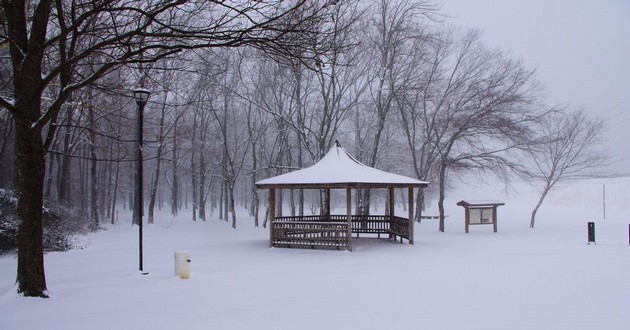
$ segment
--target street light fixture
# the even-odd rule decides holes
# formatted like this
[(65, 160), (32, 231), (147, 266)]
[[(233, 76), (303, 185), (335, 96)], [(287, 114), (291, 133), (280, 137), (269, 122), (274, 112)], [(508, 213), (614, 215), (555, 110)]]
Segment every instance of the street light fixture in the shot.
[(142, 154), (143, 144), (143, 118), (144, 108), (150, 95), (150, 91), (143, 88), (138, 88), (133, 91), (134, 98), (137, 104), (137, 124), (136, 131), (137, 135), (136, 156), (136, 169), (135, 204), (133, 218), (133, 222), (138, 224), (139, 228), (139, 269), (142, 274), (149, 274), (143, 271), (143, 158)]

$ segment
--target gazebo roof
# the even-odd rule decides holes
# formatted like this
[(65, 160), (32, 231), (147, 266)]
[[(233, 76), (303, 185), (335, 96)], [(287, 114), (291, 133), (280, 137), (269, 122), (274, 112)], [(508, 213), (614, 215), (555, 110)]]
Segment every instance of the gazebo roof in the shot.
[(256, 182), (256, 188), (301, 189), (350, 188), (393, 188), (416, 187), (426, 187), (429, 183), (408, 177), (379, 170), (363, 164), (350, 155), (339, 143), (335, 141), (335, 145), (331, 149), (320, 161), (309, 167)]

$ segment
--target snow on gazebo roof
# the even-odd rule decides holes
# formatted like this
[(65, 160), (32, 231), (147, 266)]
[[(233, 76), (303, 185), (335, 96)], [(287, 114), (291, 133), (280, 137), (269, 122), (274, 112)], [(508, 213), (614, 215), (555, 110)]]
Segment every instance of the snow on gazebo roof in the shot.
[(309, 167), (256, 182), (257, 188), (310, 188), (314, 189), (333, 188), (347, 188), (354, 187), (367, 188), (426, 187), (429, 183), (408, 177), (379, 170), (363, 164), (353, 157), (336, 141), (334, 146), (331, 149), (320, 161)]

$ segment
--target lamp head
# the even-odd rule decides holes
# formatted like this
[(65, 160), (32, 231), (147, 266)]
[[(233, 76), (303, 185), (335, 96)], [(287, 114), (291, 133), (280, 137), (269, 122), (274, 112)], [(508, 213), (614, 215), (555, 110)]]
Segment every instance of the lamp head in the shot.
[(150, 91), (144, 88), (137, 88), (133, 90), (133, 94), (137, 104), (140, 106), (146, 105), (147, 102), (150, 95)]

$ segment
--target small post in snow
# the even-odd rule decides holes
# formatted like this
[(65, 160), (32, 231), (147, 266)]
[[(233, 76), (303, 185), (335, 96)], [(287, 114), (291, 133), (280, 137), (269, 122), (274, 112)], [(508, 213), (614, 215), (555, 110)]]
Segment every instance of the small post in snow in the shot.
[(588, 222), (588, 244), (589, 246), (592, 242), (595, 246), (596, 245), (595, 238), (595, 223), (593, 222)]
[(603, 218), (605, 221), (606, 217), (606, 193), (605, 184), (603, 184), (603, 191), (602, 189), (603, 195)]

